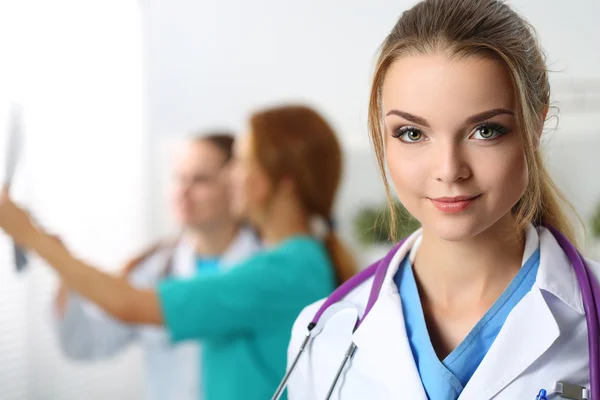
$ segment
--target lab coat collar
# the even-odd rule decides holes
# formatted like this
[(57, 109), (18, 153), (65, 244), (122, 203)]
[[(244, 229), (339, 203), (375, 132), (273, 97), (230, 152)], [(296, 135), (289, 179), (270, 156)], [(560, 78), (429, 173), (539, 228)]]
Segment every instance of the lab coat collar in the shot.
[(522, 374), (526, 369), (537, 361), (554, 343), (560, 337), (560, 330), (557, 322), (542, 293), (538, 287), (534, 286), (532, 290), (520, 301), (511, 312), (488, 352), (462, 392), (460, 398), (462, 400), (475, 400), (492, 398)]
[(582, 295), (574, 269), (568, 258), (550, 231), (542, 226), (537, 228), (540, 239), (540, 265), (536, 281), (536, 285), (541, 290), (550, 293), (566, 304), (572, 309), (581, 315), (585, 314)]
[[(540, 250), (540, 263), (534, 287), (513, 310), (489, 351), (461, 395), (460, 399), (471, 399), (492, 398), (521, 374), (550, 348), (560, 335), (559, 326), (544, 296), (543, 291), (552, 294), (580, 314), (584, 314), (581, 293), (574, 273), (568, 259), (551, 233), (546, 228), (529, 226), (526, 233), (526, 244), (522, 260), (526, 261), (539, 246)], [(388, 268), (378, 300), (367, 317), (354, 334), (353, 339), (358, 348), (356, 367), (371, 378), (385, 382), (388, 389), (396, 398), (427, 399), (414, 360), (406, 332), (400, 298), (393, 279), (403, 259), (413, 246), (418, 246), (422, 232), (418, 230), (397, 250)]]
[(461, 394), (460, 399), (471, 400), (478, 400), (482, 398), (492, 398), (512, 382), (541, 357), (551, 347), (561, 334), (559, 326), (550, 307), (547, 302), (544, 293), (550, 293), (571, 307), (574, 311), (582, 314), (578, 308), (582, 307), (580, 291), (576, 279), (566, 256), (550, 232), (544, 227), (534, 228), (530, 226), (527, 233), (525, 256), (537, 247), (535, 239), (539, 238), (540, 262), (535, 284), (531, 291), (515, 306), (485, 357)]
[(363, 323), (358, 327), (353, 336), (353, 340), (357, 347), (355, 358), (355, 367), (370, 378), (384, 383), (394, 398), (405, 398), (413, 400), (427, 400), (407, 337), (400, 297), (393, 278), (400, 265), (402, 260), (421, 234), (419, 230), (407, 238), (393, 257), (385, 277), (379, 297)]
[(261, 249), (262, 247), (258, 238), (254, 231), (246, 227), (242, 227), (237, 235), (224, 253), (221, 259), (221, 267), (226, 270), (240, 263)]
[[(233, 267), (260, 250), (261, 246), (255, 234), (248, 228), (242, 227), (221, 257), (220, 264), (221, 269), (225, 271)], [(176, 245), (172, 258), (173, 265), (172, 267), (175, 275), (181, 277), (189, 277), (195, 275), (196, 261), (195, 245), (194, 241), (184, 234)]]
[[(550, 231), (544, 227), (535, 227), (530, 223), (526, 231), (526, 242), (523, 257), (522, 265), (530, 258), (537, 248), (540, 248), (540, 264), (536, 280), (536, 286), (542, 290), (555, 296), (581, 315), (584, 315), (583, 300), (575, 272), (566, 255)], [(418, 231), (410, 250), (410, 257), (412, 263), (420, 245), (422, 237), (421, 233)], [(392, 280), (397, 269), (396, 267), (391, 274)]]
[(177, 243), (170, 258), (171, 259), (166, 261), (171, 263), (170, 270), (170, 274), (175, 277), (190, 277), (194, 275), (196, 266), (195, 261), (195, 250), (194, 241), (183, 235)]

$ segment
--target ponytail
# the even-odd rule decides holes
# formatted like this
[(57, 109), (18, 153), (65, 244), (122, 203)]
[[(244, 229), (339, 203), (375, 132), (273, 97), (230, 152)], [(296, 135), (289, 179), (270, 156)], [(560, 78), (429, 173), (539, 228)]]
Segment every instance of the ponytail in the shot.
[(575, 228), (565, 209), (570, 210), (575, 218), (583, 228), (584, 224), (573, 205), (567, 199), (552, 179), (543, 162), (541, 152), (533, 150), (533, 145), (525, 146), (525, 152), (529, 167), (529, 183), (526, 192), (513, 210), (516, 217), (516, 226), (519, 232), (524, 232), (529, 222), (536, 226), (547, 224), (557, 229), (573, 244), (577, 246), (578, 242)]
[(539, 219), (541, 222), (552, 226), (559, 230), (568, 240), (576, 246), (578, 242), (576, 233), (574, 227), (561, 204), (565, 205), (573, 212), (582, 227), (584, 224), (576, 210), (554, 183), (545, 169), (542, 169), (541, 174), (541, 214)]
[(356, 264), (352, 255), (347, 249), (334, 231), (330, 229), (324, 241), (330, 257), (333, 263), (337, 284), (341, 285), (354, 275), (357, 271)]

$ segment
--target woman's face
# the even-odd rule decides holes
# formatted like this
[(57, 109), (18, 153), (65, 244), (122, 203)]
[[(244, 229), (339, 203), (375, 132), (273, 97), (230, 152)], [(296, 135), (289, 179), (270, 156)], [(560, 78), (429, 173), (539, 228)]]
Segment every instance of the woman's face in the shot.
[(421, 222), (425, 234), (433, 234), (445, 240), (456, 241), (471, 238), (493, 227), (506, 226), (512, 222), (511, 210), (526, 191), (528, 174), (523, 143), (517, 117), (517, 103), (509, 73), (500, 62), (486, 58), (450, 59), (443, 55), (402, 56), (390, 66), (382, 87), (383, 113), (385, 120), (385, 154), (390, 176), (400, 200), (411, 214)]
[(248, 133), (237, 139), (234, 148), (234, 153), (231, 177), (231, 210), (233, 214), (239, 218), (246, 219), (253, 223), (260, 223), (270, 197), (272, 185), (268, 176), (264, 170), (260, 165), (252, 149), (252, 134)]

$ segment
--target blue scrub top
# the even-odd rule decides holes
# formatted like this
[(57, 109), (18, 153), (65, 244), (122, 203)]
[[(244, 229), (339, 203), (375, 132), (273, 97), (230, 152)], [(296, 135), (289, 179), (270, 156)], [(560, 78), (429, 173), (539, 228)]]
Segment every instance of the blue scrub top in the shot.
[(196, 261), (196, 273), (201, 275), (218, 273), (219, 269), (220, 259), (219, 257), (211, 257), (207, 258), (205, 257), (197, 256)]
[(457, 348), (452, 351), (443, 361), (439, 360), (430, 339), (411, 263), (407, 254), (394, 278), (400, 294), (408, 338), (419, 374), (424, 388), (430, 400), (456, 400), (487, 353), (502, 327), (509, 314), (516, 305), (532, 288), (535, 282), (539, 265), (540, 255), (539, 247), (521, 268), (508, 287), (470, 332)]

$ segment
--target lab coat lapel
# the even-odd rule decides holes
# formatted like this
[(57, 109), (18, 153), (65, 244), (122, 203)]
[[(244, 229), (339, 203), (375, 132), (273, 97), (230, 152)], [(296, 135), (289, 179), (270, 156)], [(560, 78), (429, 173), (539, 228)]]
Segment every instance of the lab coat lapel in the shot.
[(487, 354), (458, 399), (463, 400), (472, 400), (490, 399), (511, 383), (548, 350), (560, 335), (559, 327), (539, 288), (535, 286), (512, 311)]
[(171, 262), (172, 262), (172, 272), (173, 276), (185, 278), (195, 276), (196, 261), (195, 250), (192, 242), (182, 238), (175, 247)]
[(220, 263), (220, 269), (226, 271), (236, 266), (259, 251), (261, 247), (259, 241), (254, 232), (247, 228), (242, 227), (237, 235), (222, 256)]
[(512, 311), (489, 351), (460, 396), (461, 400), (490, 398), (498, 393), (513, 381), (548, 350), (560, 335), (560, 329), (551, 309), (544, 298), (544, 293), (549, 296), (555, 296), (581, 315), (584, 313), (581, 295), (573, 270), (568, 259), (550, 232), (545, 228), (537, 228), (539, 233), (540, 253), (540, 263), (536, 283), (532, 289)]
[(392, 396), (397, 399), (427, 400), (408, 340), (405, 325), (400, 298), (395, 288), (383, 290), (374, 306), (362, 325), (358, 328), (354, 335), (354, 341), (357, 346), (357, 351), (355, 356), (356, 368), (360, 368), (362, 373), (384, 384)]
[(394, 399), (427, 400), (408, 340), (400, 297), (393, 278), (402, 260), (415, 241), (420, 235), (420, 231), (416, 231), (397, 252), (390, 263), (379, 297), (368, 315), (353, 335), (353, 339), (357, 349), (353, 362), (355, 368), (360, 369), (361, 373), (385, 385)]
[[(260, 250), (260, 244), (253, 232), (246, 228), (242, 228), (221, 257), (220, 268), (225, 272), (240, 263)], [(167, 261), (171, 264), (173, 276), (180, 277), (193, 277), (196, 273), (196, 261), (195, 242), (190, 238), (183, 236), (178, 242), (173, 250), (173, 253)]]

